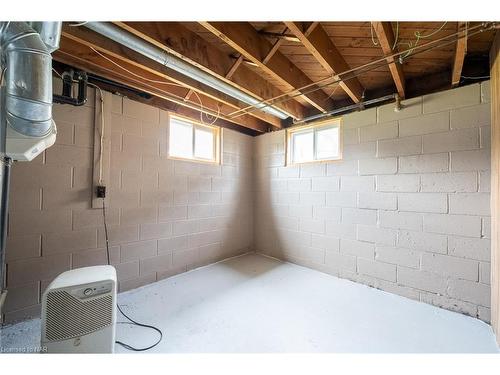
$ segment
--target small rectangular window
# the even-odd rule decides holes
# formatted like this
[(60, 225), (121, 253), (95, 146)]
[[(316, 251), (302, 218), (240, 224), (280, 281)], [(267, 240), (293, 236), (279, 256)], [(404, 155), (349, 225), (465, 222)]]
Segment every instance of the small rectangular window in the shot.
[(342, 158), (341, 125), (341, 119), (337, 118), (314, 124), (293, 128), (287, 130), (287, 164), (295, 164), (321, 161), (338, 160)]
[(314, 133), (311, 129), (303, 132), (298, 132), (292, 135), (293, 143), (292, 142), (293, 158), (293, 162), (297, 163), (310, 161), (314, 159)]
[(220, 135), (220, 131), (219, 127), (202, 124), (175, 116), (171, 116), (169, 126), (169, 144), (168, 153), (169, 157), (174, 158), (191, 160), (215, 163), (219, 163)]
[(210, 160), (214, 159), (215, 141), (213, 131), (212, 129), (205, 129), (195, 128), (195, 132), (194, 137), (195, 141), (194, 154), (195, 158), (198, 158), (206, 160)]

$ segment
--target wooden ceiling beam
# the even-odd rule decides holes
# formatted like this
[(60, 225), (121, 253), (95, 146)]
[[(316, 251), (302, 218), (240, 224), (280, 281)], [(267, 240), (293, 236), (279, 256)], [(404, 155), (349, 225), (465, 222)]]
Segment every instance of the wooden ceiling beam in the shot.
[(452, 86), (457, 86), (460, 82), (461, 75), (467, 49), (467, 22), (458, 22), (457, 31), (460, 32), (459, 37), (456, 43), (455, 52), (453, 63), (452, 72)]
[(231, 78), (244, 60), (243, 55), (240, 55), (238, 58), (231, 67), (224, 77), (228, 79), (232, 79)]
[[(274, 55), (278, 50), (281, 45), (283, 44), (284, 40), (285, 39), (279, 38), (273, 43), (272, 47), (263, 59), (262, 62), (265, 66)], [(285, 26), (285, 29), (282, 34), (286, 32), (287, 28)]]
[(269, 61), (275, 54), (276, 53), (283, 42), (285, 40), (281, 39), (279, 39), (275, 41), (270, 50), (263, 59), (262, 62), (262, 64), (266, 65)]
[[(304, 46), (317, 60), (330, 75), (337, 75), (345, 71), (351, 70), (349, 66), (324, 29), (317, 21), (310, 24), (304, 24), (296, 22), (285, 22), (285, 24), (291, 31), (301, 42)], [(362, 99), (364, 88), (356, 77), (340, 82), (341, 87), (355, 103), (359, 103)]]
[[(300, 92), (299, 88), (313, 84), (312, 80), (296, 66), (276, 48), (248, 22), (200, 22), (204, 27), (247, 58), (268, 74), (285, 85), (291, 90), (298, 90), (304, 100), (322, 112), (325, 112), (333, 108), (333, 101), (320, 89), (313, 91), (307, 90)], [(271, 51), (273, 56), (266, 59)]]
[(372, 22), (372, 26), (377, 36), (380, 45), (385, 56), (388, 56), (387, 61), (389, 65), (389, 68), (397, 90), (400, 97), (405, 99), (405, 80), (403, 70), (401, 65), (399, 62), (395, 61), (393, 57), (388, 57), (394, 54), (393, 48), (395, 43), (395, 39), (391, 23), (389, 22)]
[[(282, 95), (284, 93), (266, 79), (242, 63), (245, 57), (244, 55), (239, 62), (213, 45), (180, 23), (174, 22), (115, 22), (115, 24), (162, 49), (181, 58), (214, 76), (258, 99), (263, 100)], [(307, 116), (307, 108), (294, 99), (274, 105), (295, 119), (300, 119)], [(232, 67), (236, 68), (231, 73)], [(227, 76), (230, 71), (231, 75)]]
[[(271, 128), (270, 124), (252, 116), (246, 114), (234, 119), (229, 118), (228, 114), (234, 111), (232, 107), (217, 101), (203, 94), (198, 94), (204, 103), (202, 108), (197, 98), (192, 100), (186, 99), (189, 89), (181, 87), (170, 87), (158, 83), (147, 81), (155, 78), (155, 74), (145, 71), (140, 73), (146, 80), (135, 76), (121, 69), (117, 69), (114, 65), (104, 58), (92, 51), (88, 52), (73, 40), (68, 38), (63, 35), (61, 38), (60, 48), (53, 55), (55, 60), (75, 67), (114, 81), (138, 90), (143, 91), (170, 101), (178, 107), (185, 107), (192, 111), (202, 112), (208, 115), (205, 120), (209, 122), (219, 109), (220, 117), (237, 125), (261, 132), (266, 132)], [(132, 73), (136, 68), (134, 65), (121, 62), (122, 66)]]
[[(246, 106), (246, 104), (218, 91), (195, 80), (185, 76), (168, 68), (161, 64), (151, 60), (144, 56), (88, 29), (84, 28), (67, 27), (63, 27), (62, 36), (84, 46), (83, 51), (92, 52), (92, 48), (108, 56), (122, 64), (124, 63), (132, 65), (135, 75), (142, 75), (146, 72), (154, 74), (151, 79), (159, 81), (166, 81), (163, 87), (173, 88), (177, 85), (207, 96), (237, 110)], [(281, 128), (281, 120), (269, 114), (259, 111), (253, 111), (250, 115), (267, 122), (275, 128)], [(117, 65), (115, 69), (121, 69)]]

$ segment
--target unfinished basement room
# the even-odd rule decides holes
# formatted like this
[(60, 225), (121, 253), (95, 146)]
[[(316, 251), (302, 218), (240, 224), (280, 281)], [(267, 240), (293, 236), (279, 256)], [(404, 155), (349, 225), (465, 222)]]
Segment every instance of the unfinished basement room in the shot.
[(21, 8), (18, 16), (0, 22), (1, 102), (0, 360), (45, 357), (45, 353), (220, 353), (498, 353), (500, 338), (500, 30), (498, 6), (472, 21), (466, 14), (451, 18), (443, 9), (431, 17), (370, 14), (342, 19), (332, 10), (313, 17), (275, 13), (237, 14), (226, 18), (195, 13), (166, 19), (150, 10), (149, 18), (100, 13), (98, 4), (84, 13), (29, 18)]

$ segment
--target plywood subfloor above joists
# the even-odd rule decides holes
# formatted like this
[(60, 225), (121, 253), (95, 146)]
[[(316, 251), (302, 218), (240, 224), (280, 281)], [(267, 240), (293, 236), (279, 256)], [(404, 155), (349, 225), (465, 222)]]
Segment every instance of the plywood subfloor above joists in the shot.
[[(333, 102), (322, 90), (301, 89), (315, 83), (308, 77), (284, 55), (278, 50), (274, 51), (273, 50), (273, 44), (268, 41), (255, 30), (251, 24), (244, 22), (201, 22), (203, 26), (248, 59), (251, 62), (267, 73), (288, 86), (287, 91), (298, 91), (302, 98), (307, 101), (310, 105), (320, 111), (325, 112), (333, 108)], [(271, 51), (273, 51), (272, 57), (268, 56)]]

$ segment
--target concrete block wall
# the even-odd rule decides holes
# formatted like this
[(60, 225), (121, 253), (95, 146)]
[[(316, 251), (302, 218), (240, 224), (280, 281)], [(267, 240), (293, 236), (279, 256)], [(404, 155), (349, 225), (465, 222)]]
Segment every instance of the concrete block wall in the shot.
[(337, 162), (285, 166), (285, 131), (270, 133), (255, 138), (255, 243), (256, 251), (414, 299), (477, 317), (488, 322), (490, 318), (490, 129), (489, 81), (404, 101), (404, 108), (398, 113), (391, 104), (347, 115), (343, 119), (344, 160)]
[[(222, 165), (211, 165), (167, 159), (167, 112), (114, 95), (113, 96), (111, 128), (112, 147), (107, 216), (109, 233), (111, 262), (117, 269), (120, 291), (131, 289), (200, 266), (249, 251), (253, 242), (252, 138), (233, 131), (223, 131)], [(8, 295), (5, 308), (6, 323), (39, 315), (41, 294), (52, 279), (61, 272), (78, 267), (106, 264), (106, 257), (102, 210), (91, 208), (92, 184), (92, 164), (94, 136), (94, 91), (89, 90), (89, 104), (82, 107), (54, 105), (54, 117), (58, 127), (58, 134), (56, 144), (30, 163), (17, 163), (13, 165), (8, 239), (6, 255)]]
[[(260, 252), (421, 301), (489, 320), (490, 271), (489, 166), (489, 83), (484, 83), (404, 101), (405, 109), (397, 113), (388, 105), (344, 116), (344, 161), (285, 167), (285, 131), (252, 138), (230, 131), (224, 131), (222, 166), (169, 160), (166, 156), (166, 112), (113, 95), (111, 167), (107, 216), (111, 246), (111, 260), (118, 272), (120, 291), (131, 289), (189, 269), (254, 249)], [(59, 132), (56, 144), (31, 163), (17, 163), (13, 169), (7, 260), (9, 294), (6, 307), (6, 321), (10, 322), (39, 314), (41, 294), (53, 277), (70, 268), (106, 263), (101, 209), (91, 209), (94, 102), (91, 89), (89, 105), (77, 108), (57, 105), (53, 109)]]

